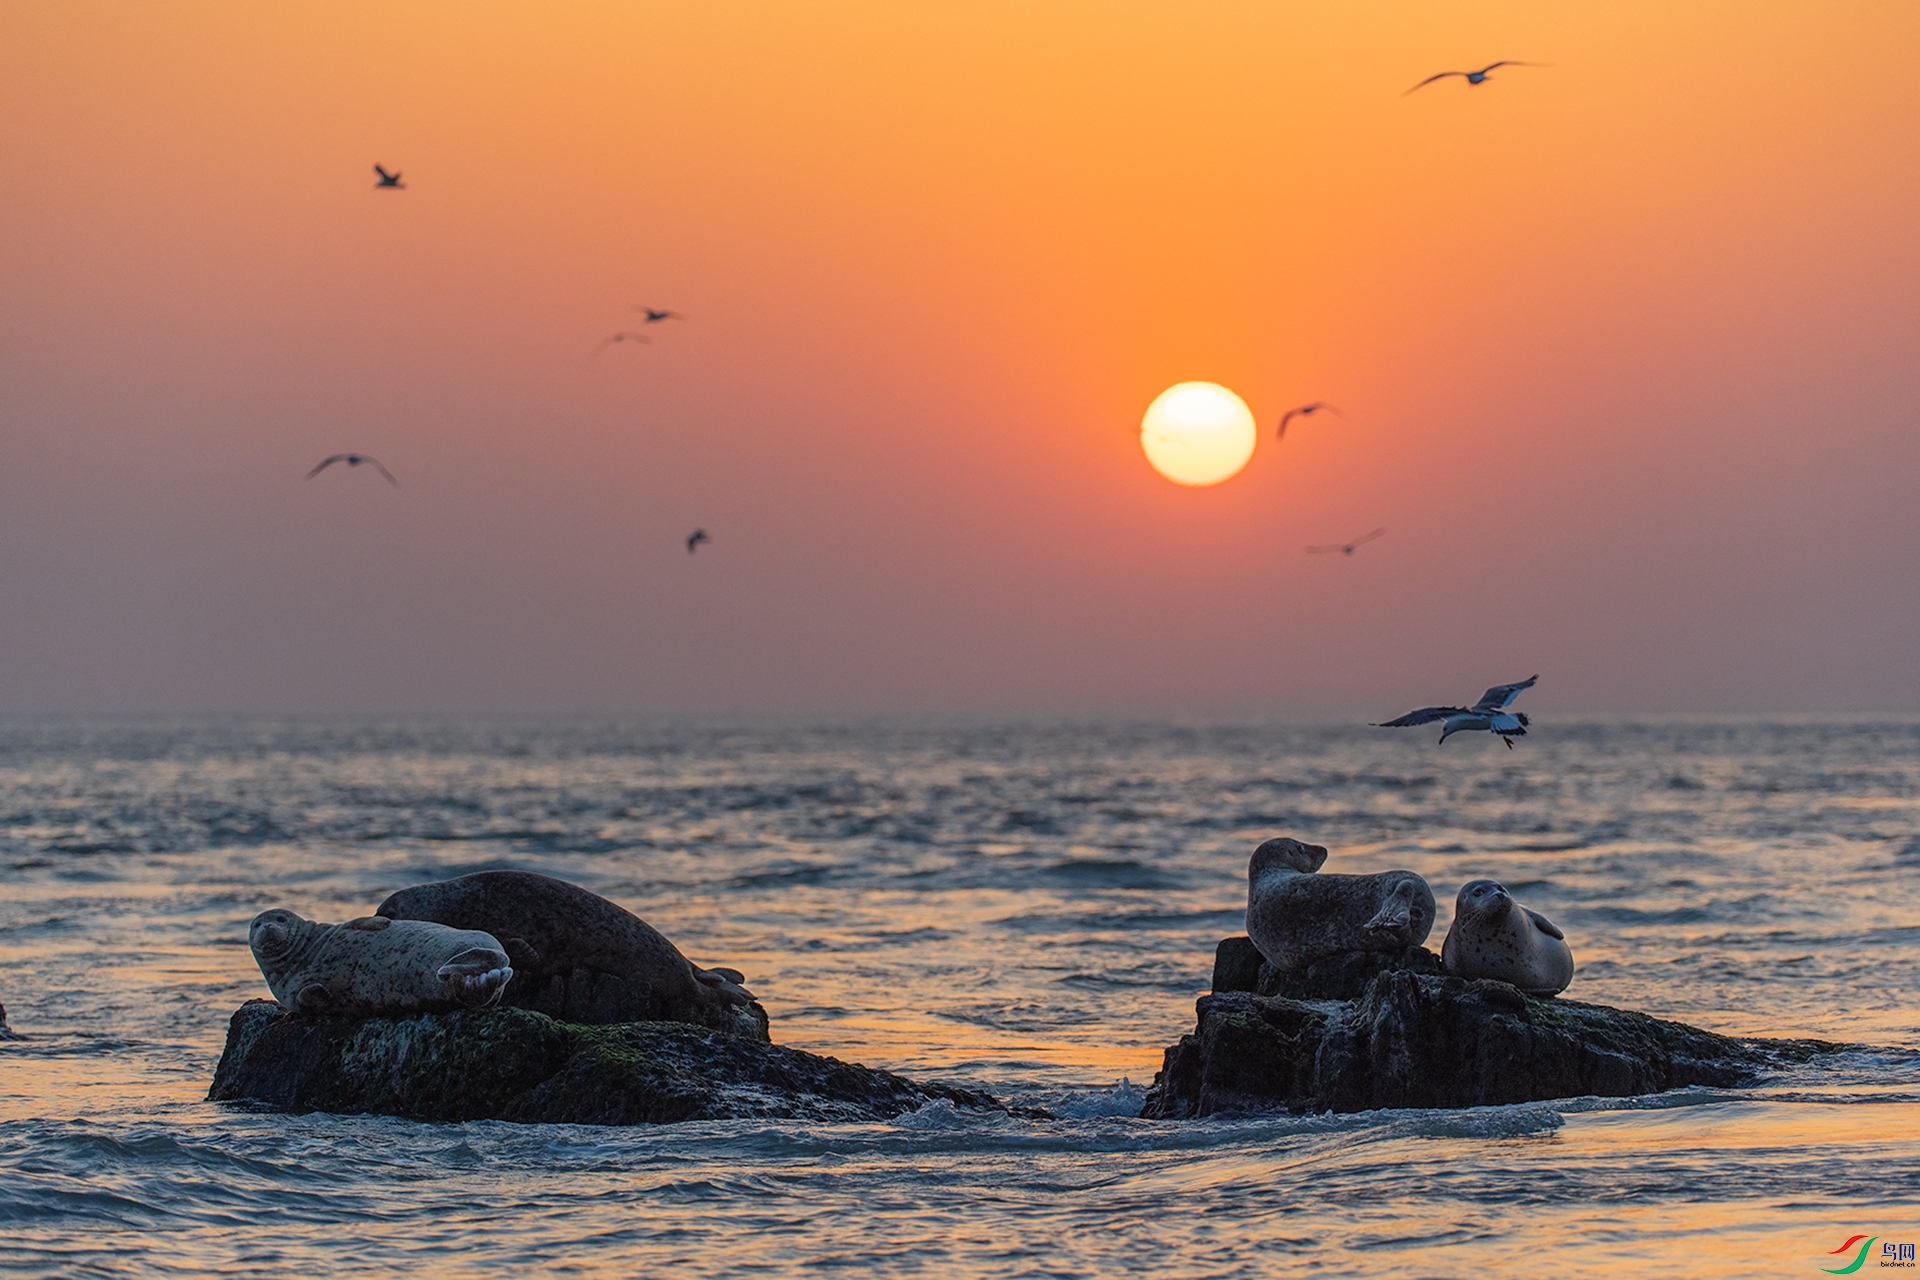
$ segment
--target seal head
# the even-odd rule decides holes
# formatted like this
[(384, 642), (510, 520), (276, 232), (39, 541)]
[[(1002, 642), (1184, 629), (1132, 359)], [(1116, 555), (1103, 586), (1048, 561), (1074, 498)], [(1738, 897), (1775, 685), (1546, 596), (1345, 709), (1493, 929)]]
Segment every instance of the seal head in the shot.
[(1509, 983), (1524, 993), (1549, 997), (1565, 990), (1574, 975), (1574, 961), (1563, 932), (1547, 918), (1520, 905), (1500, 882), (1483, 879), (1465, 883), (1457, 896), (1454, 920), (1443, 944), (1442, 960), (1450, 974), (1468, 979), (1489, 979)]
[(1368, 875), (1317, 874), (1329, 855), (1325, 847), (1277, 837), (1261, 844), (1250, 858), (1247, 930), (1255, 945), (1271, 964), (1282, 970), (1299, 969), (1323, 957), (1357, 951), (1400, 952), (1425, 942), (1435, 918), (1434, 897), (1424, 879), (1412, 871), (1398, 870)]

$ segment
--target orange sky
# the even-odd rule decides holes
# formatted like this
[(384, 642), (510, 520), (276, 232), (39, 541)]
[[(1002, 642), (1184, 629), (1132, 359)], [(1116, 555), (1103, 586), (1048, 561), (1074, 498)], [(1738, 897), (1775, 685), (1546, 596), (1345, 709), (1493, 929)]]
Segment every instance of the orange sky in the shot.
[[(178, 5), (0, 3), (0, 709), (1363, 709), (1384, 714), (1541, 672), (1537, 710), (1920, 708), (1920, 359), (1920, 7), (1889, 3), (1045, 3)], [(1223, 382), (1248, 400), (1267, 433), (1247, 470), (1217, 489), (1183, 490), (1155, 476), (1138, 449), (1138, 417), (1159, 390), (1189, 378)], [(645, 346), (587, 354), (641, 302), (686, 311)], [(1457, 79), (1401, 96), (1421, 76), (1501, 58), (1536, 60), (1471, 90)], [(359, 471), (300, 478), (323, 455), (352, 448), (380, 456), (404, 487)], [(1277, 449), (1270, 428), (1286, 406), (1318, 398), (1348, 415), (1297, 422)], [(1382, 525), (1390, 532), (1350, 559), (1301, 552)], [(371, 191), (374, 161), (405, 172), (406, 192)], [(699, 524), (714, 541), (690, 558), (680, 540)]]

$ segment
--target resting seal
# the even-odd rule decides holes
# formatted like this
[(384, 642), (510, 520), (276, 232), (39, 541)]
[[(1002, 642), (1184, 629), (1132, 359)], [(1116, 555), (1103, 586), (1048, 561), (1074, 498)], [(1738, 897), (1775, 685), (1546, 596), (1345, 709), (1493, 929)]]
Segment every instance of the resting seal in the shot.
[(532, 1009), (565, 1021), (593, 1024), (654, 1020), (684, 1021), (732, 1030), (735, 1006), (750, 1006), (755, 1001), (737, 970), (696, 968), (664, 935), (616, 904), (568, 882), (530, 872), (486, 871), (400, 890), (377, 907), (378, 917), (436, 922), (458, 928), (483, 929), (502, 939), (517, 972), (504, 998), (507, 1004)]
[(381, 1014), (483, 1007), (496, 1003), (513, 975), (507, 954), (490, 934), (457, 930), (434, 924), (365, 917), (334, 926), (307, 920), (290, 911), (278, 908), (256, 915), (249, 927), (249, 946), (276, 1001), (299, 1013), (338, 1012)]
[(1397, 952), (1422, 944), (1436, 919), (1434, 898), (1424, 879), (1411, 871), (1397, 870), (1368, 875), (1315, 875), (1328, 856), (1326, 848), (1278, 837), (1260, 844), (1250, 859), (1246, 928), (1257, 949), (1279, 970), (1298, 969), (1321, 957), (1353, 951)]
[(1490, 979), (1506, 982), (1528, 994), (1551, 996), (1565, 990), (1574, 976), (1574, 960), (1562, 931), (1541, 915), (1519, 905), (1499, 882), (1483, 879), (1466, 883), (1458, 893), (1455, 917), (1442, 947), (1442, 959), (1449, 973), (1468, 979)]

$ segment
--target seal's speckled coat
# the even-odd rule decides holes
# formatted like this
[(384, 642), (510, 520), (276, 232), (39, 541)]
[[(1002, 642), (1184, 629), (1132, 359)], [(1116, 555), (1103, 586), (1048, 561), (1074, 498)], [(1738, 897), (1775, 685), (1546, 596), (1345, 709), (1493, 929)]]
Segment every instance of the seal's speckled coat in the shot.
[(1456, 914), (1442, 947), (1442, 959), (1449, 973), (1466, 979), (1489, 979), (1506, 982), (1531, 995), (1554, 995), (1566, 989), (1574, 975), (1574, 961), (1563, 933), (1544, 917), (1518, 904), (1501, 883), (1482, 879), (1463, 885), (1456, 900)]
[(1285, 837), (1266, 841), (1253, 853), (1249, 866), (1249, 896), (1245, 927), (1258, 950), (1278, 969), (1297, 969), (1321, 957), (1355, 951), (1398, 952), (1425, 942), (1436, 916), (1432, 892), (1422, 877), (1410, 871), (1397, 870), (1369, 875), (1315, 875), (1326, 859), (1328, 850)]
[(376, 914), (403, 920), (429, 920), (460, 928), (483, 929), (502, 939), (519, 974), (505, 998), (506, 1003), (577, 1023), (610, 1023), (660, 1019), (729, 1026), (734, 1006), (748, 1006), (755, 998), (741, 986), (743, 976), (729, 969), (701, 969), (691, 964), (665, 936), (619, 905), (568, 882), (530, 872), (486, 871), (400, 890), (381, 903)]
[(421, 922), (404, 922), (368, 917), (333, 926), (305, 919), (287, 909), (262, 912), (250, 923), (249, 945), (271, 992), (281, 1004), (296, 1011), (383, 1014), (484, 1007), (497, 1002), (513, 975), (507, 955), (492, 935)]

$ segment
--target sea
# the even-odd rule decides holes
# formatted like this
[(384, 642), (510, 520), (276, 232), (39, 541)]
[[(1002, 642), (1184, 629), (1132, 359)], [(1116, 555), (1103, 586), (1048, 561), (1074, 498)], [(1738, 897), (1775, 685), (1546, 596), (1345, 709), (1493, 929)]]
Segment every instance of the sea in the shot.
[[(0, 721), (0, 995), (16, 1038), (0, 1041), (0, 1273), (89, 1276), (452, 1274), (711, 1276), (1800, 1276), (1886, 1273), (1920, 1240), (1920, 720), (1892, 718), (1549, 719), (1519, 744), (1343, 723), (1216, 719), (724, 720), (638, 718), (13, 718)], [(395, 888), (495, 867), (560, 875), (620, 902), (669, 935), (693, 961), (742, 969), (783, 1045), (988, 1091), (1053, 1118), (969, 1113), (939, 1102), (885, 1124), (709, 1122), (621, 1128), (282, 1114), (204, 1100), (233, 1010), (267, 993), (245, 943), (249, 918), (270, 906), (333, 922), (366, 914)], [(1640, 1010), (1730, 1034), (1818, 1038), (1854, 1046), (1731, 1088), (1498, 1107), (1172, 1121), (1137, 1118), (1163, 1051), (1191, 1027), (1219, 939), (1242, 932), (1248, 854), (1276, 834), (1329, 846), (1328, 872), (1418, 871), (1438, 898), (1437, 951), (1462, 882), (1491, 876), (1564, 928), (1579, 965), (1568, 998)]]

